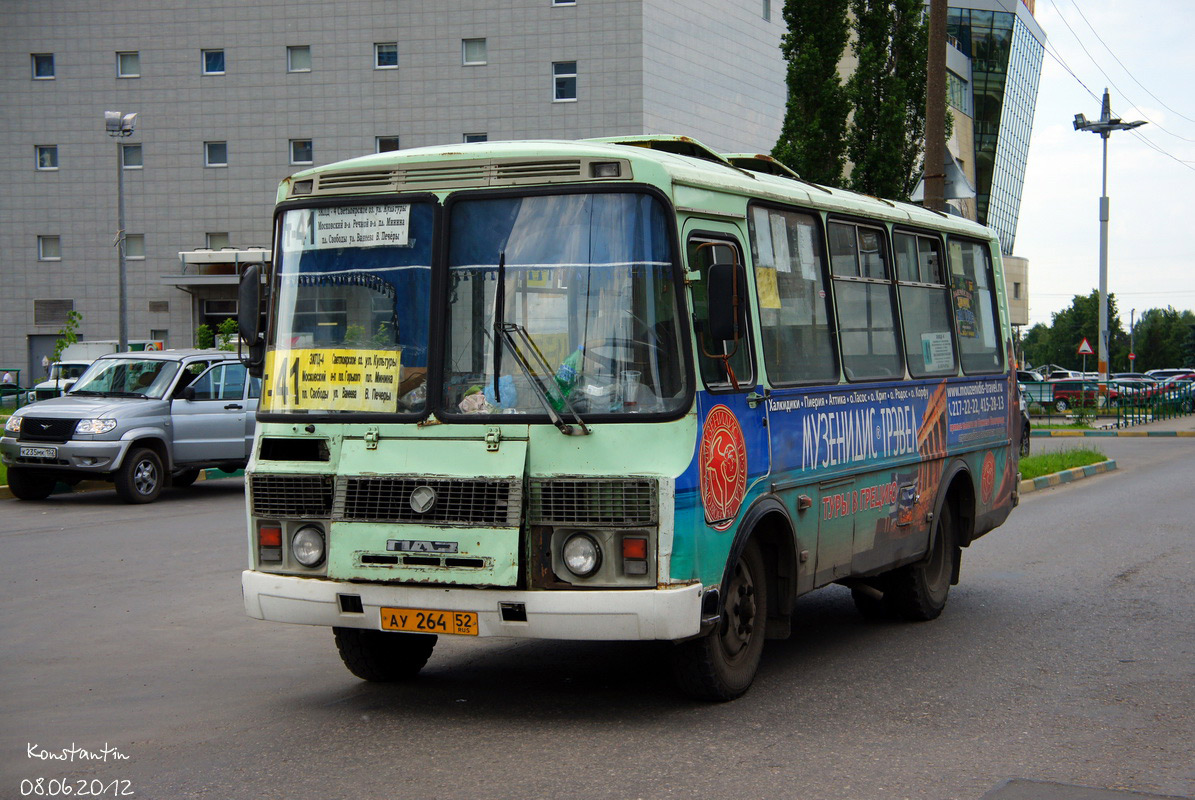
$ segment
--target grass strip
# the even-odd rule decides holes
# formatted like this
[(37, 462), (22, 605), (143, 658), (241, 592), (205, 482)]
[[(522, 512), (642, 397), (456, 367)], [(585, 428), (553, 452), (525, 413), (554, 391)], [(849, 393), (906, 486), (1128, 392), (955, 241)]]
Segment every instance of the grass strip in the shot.
[(1075, 468), (1102, 462), (1108, 460), (1107, 456), (1099, 450), (1090, 448), (1075, 448), (1040, 454), (1021, 459), (1020, 468), (1023, 479), (1031, 479)]

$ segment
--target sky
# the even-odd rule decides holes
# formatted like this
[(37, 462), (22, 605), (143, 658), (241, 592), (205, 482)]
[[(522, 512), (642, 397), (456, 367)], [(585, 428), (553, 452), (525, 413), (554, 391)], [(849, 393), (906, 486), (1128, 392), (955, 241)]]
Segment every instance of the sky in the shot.
[(1108, 141), (1109, 250), (1108, 291), (1116, 296), (1123, 329), (1128, 330), (1132, 308), (1139, 317), (1147, 308), (1195, 309), (1195, 173), (1195, 0), (1036, 0), (1035, 16), (1048, 37), (1028, 157), (1014, 254), (1029, 259), (1030, 324), (1051, 323), (1052, 315), (1070, 306), (1074, 295), (1093, 292), (1099, 285), (1099, 199), (1101, 194), (1102, 140), (1098, 134), (1073, 130), (1074, 114), (1099, 119), (1104, 87), (1110, 91), (1112, 115), (1126, 121), (1147, 120), (1140, 129), (1112, 133)]

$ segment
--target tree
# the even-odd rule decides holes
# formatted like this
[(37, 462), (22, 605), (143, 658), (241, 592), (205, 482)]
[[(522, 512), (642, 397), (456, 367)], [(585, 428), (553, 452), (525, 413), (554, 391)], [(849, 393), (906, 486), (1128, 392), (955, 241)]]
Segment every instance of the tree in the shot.
[(924, 15), (924, 0), (850, 0), (850, 7), (855, 19), (856, 39), (851, 47), (859, 63), (847, 84), (847, 92), (854, 109), (853, 123), (847, 134), (848, 155), (853, 164), (850, 185), (854, 190), (879, 197), (907, 200), (920, 177), (925, 125), (925, 69), (928, 47), (928, 30)]
[(1195, 362), (1187, 359), (1188, 354), (1186, 349), (1191, 336), (1191, 326), (1195, 324), (1195, 315), (1190, 311), (1176, 311), (1172, 306), (1165, 309), (1150, 309), (1144, 312), (1136, 323), (1134, 335), (1137, 358), (1134, 363), (1137, 370), (1172, 368)]
[(228, 351), (236, 350), (236, 345), (234, 339), (239, 334), (239, 329), (237, 321), (233, 318), (226, 318), (218, 327), (219, 340), (218, 349)]
[[(1094, 351), (1098, 352), (1099, 306), (1098, 292), (1093, 290), (1088, 296), (1075, 295), (1070, 307), (1053, 314), (1051, 327), (1047, 327), (1040, 323), (1031, 328), (1024, 340), (1024, 352), (1027, 360), (1034, 365), (1054, 364), (1071, 369), (1082, 369), (1083, 359), (1078, 353), (1079, 344), (1086, 339)], [(1109, 356), (1113, 371), (1127, 362), (1128, 338), (1121, 325), (1114, 295), (1110, 293), (1108, 299)], [(1087, 358), (1087, 371), (1094, 371), (1099, 367), (1095, 356)]]
[(195, 330), (195, 335), (196, 347), (202, 349), (212, 348), (215, 336), (211, 327), (205, 323), (198, 326)]
[(51, 361), (58, 362), (62, 353), (68, 345), (78, 343), (78, 326), (82, 319), (82, 315), (76, 311), (72, 310), (67, 313), (67, 318), (63, 326), (58, 333), (59, 338), (56, 341)]
[(838, 63), (847, 44), (849, 33), (847, 14), (848, 0), (786, 0), (783, 13), (787, 28), (781, 47), (787, 66), (788, 103), (780, 137), (771, 154), (811, 182), (842, 186), (846, 154), (846, 128), (850, 104), (838, 70)]

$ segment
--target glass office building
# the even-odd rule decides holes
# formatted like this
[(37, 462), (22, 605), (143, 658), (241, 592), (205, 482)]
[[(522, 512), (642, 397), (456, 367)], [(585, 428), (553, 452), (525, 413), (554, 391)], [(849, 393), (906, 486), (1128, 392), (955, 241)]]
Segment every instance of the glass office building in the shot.
[[(974, 124), (974, 157), (977, 219), (998, 232), (1003, 253), (1011, 254), (1013, 250), (1036, 98), (1044, 52), (1044, 34), (1024, 3), (993, 0), (951, 0), (948, 15), (948, 35), (970, 61), (970, 106)], [(1006, 10), (1011, 4), (1016, 12)]]

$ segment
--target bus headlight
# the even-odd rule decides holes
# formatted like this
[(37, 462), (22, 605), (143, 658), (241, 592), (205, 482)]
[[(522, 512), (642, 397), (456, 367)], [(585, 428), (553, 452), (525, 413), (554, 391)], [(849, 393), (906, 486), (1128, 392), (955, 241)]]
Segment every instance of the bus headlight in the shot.
[(325, 543), (323, 532), (317, 527), (308, 525), (300, 528), (291, 539), (291, 553), (298, 562), (305, 567), (312, 568), (321, 564), (325, 557)]
[(594, 574), (601, 567), (602, 556), (600, 548), (595, 540), (587, 534), (577, 533), (567, 539), (562, 550), (562, 558), (565, 565), (574, 575), (584, 578)]

